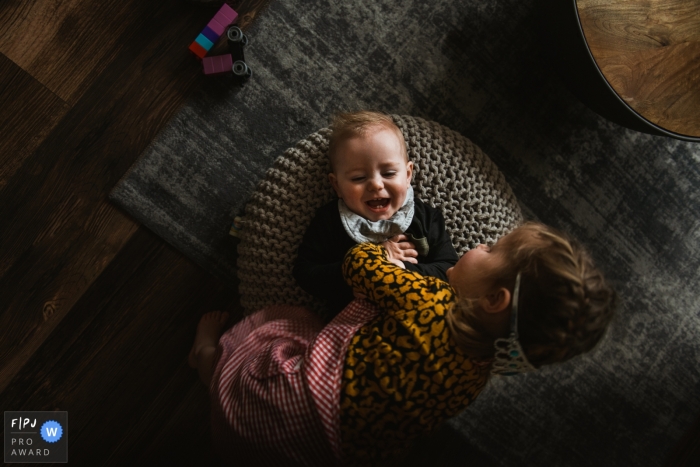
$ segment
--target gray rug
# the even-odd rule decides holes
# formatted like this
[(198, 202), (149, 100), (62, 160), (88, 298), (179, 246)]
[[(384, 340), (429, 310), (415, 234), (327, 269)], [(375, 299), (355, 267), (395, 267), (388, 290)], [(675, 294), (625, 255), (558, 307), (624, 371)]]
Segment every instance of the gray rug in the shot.
[[(540, 13), (534, 0), (455, 0), (394, 2), (386, 0), (336, 2), (276, 0), (248, 33), (251, 42), (245, 56), (254, 73), (247, 86), (237, 91), (224, 79), (212, 78), (157, 138), (111, 195), (124, 209), (205, 268), (224, 278), (235, 278), (235, 243), (227, 234), (230, 223), (273, 160), (295, 142), (327, 124), (333, 111), (372, 108), (436, 121), (469, 137), (501, 168), (527, 215), (566, 230), (585, 242), (623, 298), (617, 322), (603, 345), (590, 355), (534, 374), (494, 380), (473, 406), (449, 423), (450, 429), (495, 466), (661, 466), (675, 444), (700, 413), (700, 300), (695, 290), (700, 278), (700, 145), (637, 133), (605, 121), (576, 101), (544, 63), (536, 37)], [(457, 440), (445, 449), (461, 450)]]

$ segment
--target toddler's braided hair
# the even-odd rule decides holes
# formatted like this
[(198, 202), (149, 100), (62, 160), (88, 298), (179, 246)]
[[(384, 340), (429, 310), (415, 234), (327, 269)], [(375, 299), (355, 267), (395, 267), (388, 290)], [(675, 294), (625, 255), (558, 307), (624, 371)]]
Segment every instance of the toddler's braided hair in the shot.
[(616, 293), (606, 282), (601, 271), (595, 267), (590, 256), (579, 243), (553, 228), (537, 223), (526, 223), (512, 233), (503, 246), (507, 255), (513, 259), (511, 274), (522, 273), (519, 305), (519, 329), (521, 345), (531, 363), (536, 366), (564, 361), (592, 349), (602, 338), (613, 316), (616, 305)]
[[(521, 273), (518, 321), (519, 340), (528, 359), (535, 367), (563, 361), (590, 350), (601, 340), (612, 319), (617, 301), (616, 293), (606, 282), (601, 271), (595, 267), (590, 256), (579, 243), (553, 228), (539, 223), (529, 222), (520, 226), (498, 242), (499, 253), (506, 258), (505, 264), (493, 279), (495, 287), (505, 287), (512, 289), (517, 273)], [(493, 340), (500, 336), (486, 335), (476, 318), (474, 302), (462, 300), (456, 304), (448, 315), (448, 322), (452, 329), (455, 340), (468, 354), (478, 357), (493, 356)]]

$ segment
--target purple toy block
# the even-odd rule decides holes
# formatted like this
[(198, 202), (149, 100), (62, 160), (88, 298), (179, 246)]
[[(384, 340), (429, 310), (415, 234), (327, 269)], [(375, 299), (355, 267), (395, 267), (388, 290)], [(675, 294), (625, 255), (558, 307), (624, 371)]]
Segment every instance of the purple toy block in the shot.
[(228, 24), (223, 24), (215, 19), (212, 19), (207, 25), (210, 29), (220, 36), (224, 33)]
[(229, 53), (225, 55), (222, 55), (210, 57), (205, 57), (202, 61), (204, 72), (207, 75), (217, 74), (231, 72), (232, 68), (232, 57)]
[(214, 17), (221, 23), (227, 26), (233, 23), (236, 19), (238, 15), (236, 11), (234, 10), (228, 5), (224, 3), (217, 13)]
[(208, 26), (207, 26), (202, 30), (201, 35), (202, 35), (208, 39), (213, 43), (214, 43), (219, 39), (220, 35), (221, 34), (217, 34)]
[(215, 74), (216, 72), (216, 63), (217, 65), (216, 57), (203, 57), (202, 62), (203, 70), (205, 75)]

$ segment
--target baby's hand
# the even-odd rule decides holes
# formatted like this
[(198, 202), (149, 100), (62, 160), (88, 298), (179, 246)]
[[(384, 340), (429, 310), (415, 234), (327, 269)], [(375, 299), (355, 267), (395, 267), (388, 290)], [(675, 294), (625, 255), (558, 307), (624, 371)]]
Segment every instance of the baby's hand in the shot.
[(394, 264), (403, 269), (405, 269), (405, 265), (401, 260), (393, 259), (389, 259), (390, 262)]
[(414, 244), (408, 241), (408, 237), (402, 234), (401, 234), (390, 238), (390, 239), (382, 243), (382, 246), (387, 250), (387, 259), (405, 269), (403, 262), (407, 262), (415, 264), (418, 263), (417, 259), (418, 254)]

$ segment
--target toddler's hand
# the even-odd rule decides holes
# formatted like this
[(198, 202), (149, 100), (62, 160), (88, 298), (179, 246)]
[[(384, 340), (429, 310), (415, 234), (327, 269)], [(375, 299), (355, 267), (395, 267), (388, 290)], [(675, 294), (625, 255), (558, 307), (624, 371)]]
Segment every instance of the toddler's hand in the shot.
[[(382, 246), (387, 250), (387, 259), (405, 269), (403, 262), (407, 262), (415, 264), (418, 263), (417, 259), (418, 254), (414, 244), (408, 241), (408, 237), (402, 234), (401, 234), (390, 238), (390, 239), (382, 243)], [(402, 262), (400, 265), (397, 261)]]

